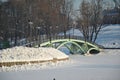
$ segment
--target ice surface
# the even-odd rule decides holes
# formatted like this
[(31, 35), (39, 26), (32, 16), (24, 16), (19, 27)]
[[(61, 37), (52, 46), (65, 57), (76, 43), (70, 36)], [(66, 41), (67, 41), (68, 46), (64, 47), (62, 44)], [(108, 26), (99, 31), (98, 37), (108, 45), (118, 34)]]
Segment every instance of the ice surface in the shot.
[[(23, 66), (18, 68), (25, 70), (23, 71), (11, 72), (0, 72), (0, 80), (53, 80), (55, 78), (57, 80), (120, 80), (120, 75), (119, 77), (120, 71), (120, 50), (118, 49), (114, 50), (108, 49), (110, 50), (105, 49), (107, 50), (103, 50), (100, 54), (96, 55), (87, 56), (77, 55), (70, 55), (70, 61), (68, 62), (64, 62), (61, 64), (53, 64), (50, 66), (46, 65), (42, 68), (40, 68), (40, 65), (32, 66), (25, 65)], [(26, 68), (24, 66), (25, 66), (27, 66)], [(59, 66), (60, 65), (62, 66)], [(48, 67), (45, 67), (46, 66)]]

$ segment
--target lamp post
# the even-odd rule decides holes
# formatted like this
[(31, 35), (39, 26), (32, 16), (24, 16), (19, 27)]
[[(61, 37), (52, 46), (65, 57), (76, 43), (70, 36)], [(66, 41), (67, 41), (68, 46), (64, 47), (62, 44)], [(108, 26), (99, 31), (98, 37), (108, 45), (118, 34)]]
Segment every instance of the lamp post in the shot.
[(51, 44), (52, 34), (51, 36), (52, 31), (51, 33), (52, 29), (51, 31), (52, 27), (51, 25), (50, 28), (50, 35), (49, 33), (50, 37), (49, 40), (50, 38), (50, 42)]
[(36, 27), (38, 31), (38, 38), (39, 48), (40, 46), (41, 40), (40, 35), (40, 31), (41, 27)]
[(32, 32), (33, 22), (29, 21), (28, 23), (30, 28), (30, 45), (31, 47), (32, 37)]
[(57, 38), (58, 26), (56, 26), (56, 30), (55, 34), (56, 38), (57, 40)]
[(18, 26), (18, 22), (17, 20), (15, 27), (15, 41), (14, 46), (18, 45), (17, 44), (17, 35), (18, 31), (17, 33)]

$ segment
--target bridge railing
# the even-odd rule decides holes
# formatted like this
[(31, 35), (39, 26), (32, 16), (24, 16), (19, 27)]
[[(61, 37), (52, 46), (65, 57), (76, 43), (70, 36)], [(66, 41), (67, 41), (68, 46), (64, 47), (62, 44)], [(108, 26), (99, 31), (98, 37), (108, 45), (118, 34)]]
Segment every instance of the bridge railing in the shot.
[(67, 35), (66, 37), (58, 35), (53, 35), (49, 36), (45, 35), (41, 35), (40, 34), (39, 39), (31, 41), (33, 42), (28, 42), (25, 44), (24, 45), (28, 47), (32, 47), (36, 45), (38, 45), (42, 43), (46, 42), (50, 41), (49, 42), (53, 40), (60, 39), (71, 39), (84, 40), (83, 37), (77, 36), (71, 36)]
[[(76, 40), (83, 40), (84, 41), (83, 37), (80, 37), (80, 36), (70, 36), (70, 35), (67, 35), (65, 38), (64, 36), (60, 36), (60, 35), (54, 35), (53, 33), (51, 36), (47, 36), (47, 35), (41, 35), (39, 36), (39, 39), (35, 40), (31, 42), (29, 42), (23, 46), (27, 46), (27, 47), (35, 47), (35, 46), (38, 46), (39, 48), (40, 44), (44, 43), (44, 42), (50, 42), (54, 40), (60, 40), (60, 39), (76, 39)], [(99, 46), (100, 45), (94, 44), (95, 45)], [(88, 42), (91, 43), (91, 42), (87, 41)], [(93, 43), (92, 44), (93, 44)]]

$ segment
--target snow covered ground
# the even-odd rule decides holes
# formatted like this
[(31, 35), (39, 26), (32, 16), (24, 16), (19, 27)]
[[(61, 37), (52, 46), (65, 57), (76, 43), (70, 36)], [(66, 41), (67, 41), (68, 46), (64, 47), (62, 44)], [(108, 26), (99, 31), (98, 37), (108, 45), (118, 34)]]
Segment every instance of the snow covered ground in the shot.
[[(53, 66), (58, 65), (62, 64), (60, 63), (66, 63), (62, 60), (66, 60), (65, 61), (69, 59), (69, 56), (56, 49), (52, 48), (32, 48), (24, 47), (20, 46), (22, 47), (15, 47), (2, 50), (0, 50), (0, 66), (2, 65), (2, 67), (0, 67), (0, 73), (1, 72), (6, 71), (4, 72), (9, 71), (15, 71), (30, 70), (39, 69)], [(15, 63), (19, 63), (19, 64), (21, 63), (22, 65), (15, 65)], [(8, 67), (4, 65), (10, 65), (11, 63), (11, 65), (12, 66)], [(23, 63), (27, 63), (25, 64), (23, 65)], [(33, 62), (35, 63), (30, 63)]]
[[(71, 28), (70, 30), (66, 31), (66, 35), (69, 36), (69, 34), (72, 36), (76, 36), (83, 37), (83, 36), (79, 29), (77, 29)], [(64, 35), (63, 31), (62, 33), (60, 33), (57, 35), (63, 36), (64, 36)]]
[(105, 47), (110, 48), (120, 48), (120, 24), (115, 24), (117, 25), (109, 25), (102, 29), (99, 35), (98, 36), (97, 41), (96, 39), (96, 43), (97, 43)]
[(33, 61), (40, 60), (38, 61), (45, 60), (51, 60), (55, 58), (56, 59), (62, 59), (67, 58), (69, 57), (60, 51), (53, 48), (40, 48), (42, 47), (38, 48), (31, 48), (25, 47), (19, 46), (21, 47), (15, 47), (6, 49), (0, 50), (0, 62), (12, 62), (27, 61)]
[(88, 56), (76, 55), (70, 55), (70, 61), (68, 62), (66, 62), (60, 66), (53, 66), (40, 69), (39, 70), (39, 66), (35, 67), (38, 69), (34, 70), (21, 71), (13, 72), (1, 72), (0, 75), (0, 80), (53, 80), (55, 77), (55, 80), (120, 80), (120, 50), (109, 50), (105, 49), (107, 50), (103, 50), (100, 54)]

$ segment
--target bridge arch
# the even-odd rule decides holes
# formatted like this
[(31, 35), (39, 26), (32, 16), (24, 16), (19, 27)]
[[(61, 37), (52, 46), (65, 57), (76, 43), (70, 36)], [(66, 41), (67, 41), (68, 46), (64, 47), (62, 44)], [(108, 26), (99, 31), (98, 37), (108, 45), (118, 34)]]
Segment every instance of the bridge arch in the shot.
[(95, 48), (91, 48), (86, 52), (92, 54), (96, 54), (100, 52), (100, 50), (98, 50)]
[[(68, 42), (64, 42), (57, 47), (56, 49), (58, 49), (62, 47), (62, 46), (67, 44), (70, 43), (76, 45), (79, 49), (80, 50), (84, 53), (85, 53), (85, 49), (84, 51), (81, 46), (75, 42), (71, 41), (66, 41)], [(72, 50), (72, 49), (66, 46), (71, 52)]]
[[(59, 49), (63, 46), (67, 47), (71, 52), (72, 50), (73, 49), (69, 46), (67, 46), (67, 44), (71, 43), (69, 44), (74, 45), (78, 48), (78, 52), (80, 50), (84, 53), (92, 53), (93, 51), (93, 53), (97, 52), (101, 52), (100, 51), (99, 47), (88, 42), (83, 41), (83, 40), (69, 39), (60, 39), (58, 40), (52, 40), (50, 43), (50, 41), (42, 43), (42, 44), (39, 45), (42, 47), (53, 47), (57, 49)], [(57, 46), (56, 46), (53, 44), (57, 44)]]

